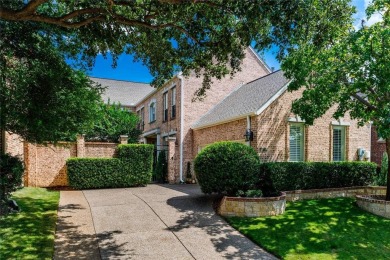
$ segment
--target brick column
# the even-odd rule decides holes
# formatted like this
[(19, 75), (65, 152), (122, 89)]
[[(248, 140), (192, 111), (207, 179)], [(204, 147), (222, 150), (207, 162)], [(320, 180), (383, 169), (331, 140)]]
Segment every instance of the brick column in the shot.
[(77, 146), (76, 150), (77, 156), (78, 157), (80, 158), (85, 157), (85, 142), (84, 135), (77, 135)]
[(175, 141), (176, 143), (176, 137), (169, 137), (168, 140), (168, 182), (171, 184), (175, 183), (175, 150), (176, 146)]
[(127, 144), (128, 142), (128, 135), (120, 135), (119, 140), (120, 144)]

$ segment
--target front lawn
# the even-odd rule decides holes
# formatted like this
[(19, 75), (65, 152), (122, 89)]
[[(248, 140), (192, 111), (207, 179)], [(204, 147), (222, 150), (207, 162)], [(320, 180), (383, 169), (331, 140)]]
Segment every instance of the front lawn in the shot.
[(7, 216), (0, 217), (0, 259), (52, 259), (54, 247), (54, 238), (58, 204), (59, 200), (59, 191), (50, 191), (40, 188), (23, 188), (13, 194), (13, 199), (16, 200), (22, 211), (16, 214), (11, 214)]
[(256, 218), (248, 218), (232, 217), (227, 219), (231, 225), (250, 238), (256, 243), (273, 254), (284, 259), (390, 259), (390, 220), (366, 212), (357, 207), (354, 199), (346, 198), (339, 198), (335, 199), (309, 200), (288, 203), (285, 214), (280, 216)]

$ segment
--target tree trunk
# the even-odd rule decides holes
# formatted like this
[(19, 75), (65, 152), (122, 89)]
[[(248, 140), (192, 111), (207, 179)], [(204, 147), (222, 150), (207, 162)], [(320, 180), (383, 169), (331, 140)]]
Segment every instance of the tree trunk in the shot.
[(386, 201), (390, 201), (390, 137), (386, 138), (386, 149), (389, 160), (388, 158), (388, 165), (387, 182), (387, 186), (386, 197)]

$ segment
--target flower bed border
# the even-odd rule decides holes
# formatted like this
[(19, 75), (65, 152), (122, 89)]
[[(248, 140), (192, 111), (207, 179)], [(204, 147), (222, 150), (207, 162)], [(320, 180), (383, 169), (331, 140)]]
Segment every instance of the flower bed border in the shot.
[(364, 210), (376, 215), (384, 217), (390, 219), (390, 201), (385, 201), (385, 196), (369, 195), (356, 195), (356, 201), (358, 206)]
[[(386, 192), (386, 187), (382, 186), (359, 186), (357, 187), (333, 188), (322, 189), (300, 190), (288, 191), (282, 192), (282, 196), (274, 197), (251, 198), (239, 197), (223, 197), (220, 205), (217, 210), (219, 215), (226, 216), (241, 216), (249, 217), (272, 216), (283, 214), (286, 206), (286, 201), (294, 201), (308, 199), (319, 199), (343, 197), (353, 197), (360, 195), (383, 196)], [(387, 211), (390, 216), (390, 202), (387, 206)]]
[(230, 197), (224, 196), (218, 209), (218, 214), (225, 216), (244, 216), (249, 217), (272, 216), (279, 215), (284, 213), (286, 205), (286, 193), (282, 192), (280, 196), (274, 197), (249, 198), (241, 197)]

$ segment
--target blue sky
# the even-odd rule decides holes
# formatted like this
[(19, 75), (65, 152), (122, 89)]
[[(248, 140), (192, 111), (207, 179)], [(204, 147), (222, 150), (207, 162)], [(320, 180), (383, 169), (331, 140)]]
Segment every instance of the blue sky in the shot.
[[(102, 55), (98, 55), (96, 59), (95, 65), (92, 70), (88, 72), (89, 75), (95, 77), (123, 80), (140, 82), (144, 82), (149, 83), (153, 79), (148, 70), (142, 63), (138, 62), (134, 62), (132, 56), (124, 54), (119, 57), (116, 68), (112, 68), (112, 60), (109, 54), (105, 60)], [(355, 21), (355, 27), (359, 27), (361, 20), (365, 18), (365, 7), (369, 4), (370, 0), (352, 0), (351, 4), (357, 6), (357, 12), (354, 17)], [(274, 50), (272, 49), (264, 53), (262, 57), (269, 67), (273, 67), (278, 70), (280, 67), (279, 63), (275, 58)], [(374, 22), (379, 18), (374, 16), (369, 22)]]

